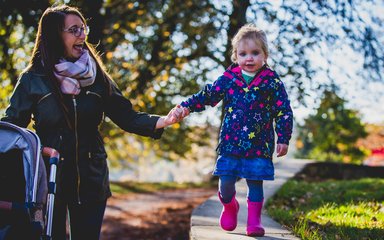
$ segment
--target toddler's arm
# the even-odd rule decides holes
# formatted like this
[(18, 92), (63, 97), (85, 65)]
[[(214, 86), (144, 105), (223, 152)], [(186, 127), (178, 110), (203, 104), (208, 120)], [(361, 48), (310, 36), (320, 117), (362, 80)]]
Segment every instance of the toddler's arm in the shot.
[(293, 125), (293, 114), (289, 99), (283, 83), (278, 78), (276, 91), (273, 95), (272, 103), (273, 102), (272, 112), (275, 119), (275, 131), (277, 135), (277, 144), (284, 144), (288, 145), (291, 138)]
[(209, 105), (213, 107), (217, 105), (224, 97), (226, 93), (228, 86), (230, 86), (228, 77), (224, 76), (219, 77), (216, 81), (211, 84), (208, 84), (200, 91), (181, 103), (181, 106), (189, 110), (187, 112), (200, 112), (205, 110), (205, 105)]

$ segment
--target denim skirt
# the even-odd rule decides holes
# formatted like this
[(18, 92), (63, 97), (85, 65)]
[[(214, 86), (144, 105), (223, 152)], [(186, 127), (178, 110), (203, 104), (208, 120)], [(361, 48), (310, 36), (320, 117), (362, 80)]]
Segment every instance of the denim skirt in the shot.
[(214, 168), (213, 175), (217, 176), (224, 175), (230, 175), (235, 176), (246, 179), (255, 180), (274, 180), (274, 167), (273, 163), (271, 159), (259, 158), (239, 158), (231, 156), (224, 156), (220, 155), (217, 160)]

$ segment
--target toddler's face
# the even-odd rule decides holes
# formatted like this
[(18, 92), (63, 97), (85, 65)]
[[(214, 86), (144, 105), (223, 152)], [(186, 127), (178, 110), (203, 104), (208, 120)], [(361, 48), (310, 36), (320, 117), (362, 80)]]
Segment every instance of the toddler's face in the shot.
[(266, 61), (266, 57), (263, 50), (262, 49), (254, 40), (248, 39), (244, 39), (239, 42), (236, 55), (237, 57), (237, 62), (241, 68), (242, 69), (248, 72), (252, 72), (253, 73), (257, 71), (264, 65)]

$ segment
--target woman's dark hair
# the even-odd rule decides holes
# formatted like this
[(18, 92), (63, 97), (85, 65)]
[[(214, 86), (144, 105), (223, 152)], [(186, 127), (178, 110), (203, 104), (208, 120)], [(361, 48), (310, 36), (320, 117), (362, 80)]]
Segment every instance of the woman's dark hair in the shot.
[[(59, 101), (64, 112), (67, 124), (71, 127), (71, 126), (68, 116), (68, 110), (63, 101), (63, 95), (60, 89), (60, 84), (54, 73), (55, 66), (64, 55), (64, 51), (65, 49), (61, 34), (65, 26), (65, 17), (70, 14), (78, 16), (86, 26), (86, 20), (77, 8), (66, 5), (60, 5), (47, 8), (40, 19), (37, 32), (34, 48), (32, 53), (32, 57), (26, 70), (37, 68), (39, 66), (43, 65), (44, 71), (50, 81), (51, 81), (54, 88), (53, 90), (55, 95)], [(89, 50), (89, 54), (95, 59), (97, 67), (97, 74), (101, 74), (102, 79), (110, 94), (111, 90), (111, 85), (113, 82), (95, 49), (92, 45), (85, 41), (85, 48)]]

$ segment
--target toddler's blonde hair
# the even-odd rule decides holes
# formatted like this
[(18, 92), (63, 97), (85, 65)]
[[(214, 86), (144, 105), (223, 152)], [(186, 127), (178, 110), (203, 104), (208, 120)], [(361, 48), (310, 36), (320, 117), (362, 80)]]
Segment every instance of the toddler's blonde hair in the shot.
[(242, 27), (239, 30), (233, 38), (232, 41), (232, 50), (231, 59), (235, 64), (237, 61), (237, 56), (236, 58), (239, 42), (245, 39), (252, 40), (254, 40), (257, 45), (260, 46), (264, 53), (267, 60), (269, 53), (267, 39), (266, 35), (264, 31), (258, 28), (253, 24), (247, 24)]

